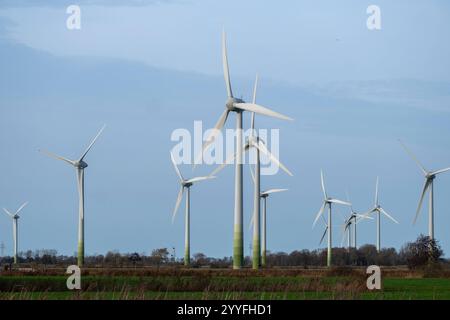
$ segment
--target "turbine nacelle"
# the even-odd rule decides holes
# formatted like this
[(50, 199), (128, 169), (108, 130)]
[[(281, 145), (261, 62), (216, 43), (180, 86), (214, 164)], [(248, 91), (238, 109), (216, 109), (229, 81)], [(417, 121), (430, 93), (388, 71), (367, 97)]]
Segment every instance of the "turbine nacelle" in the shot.
[(181, 184), (183, 187), (188, 188), (192, 186), (193, 184), (192, 182), (186, 181), (182, 181)]
[(431, 180), (435, 179), (436, 175), (434, 172), (428, 172), (425, 176), (425, 177), (427, 180)]
[(247, 138), (247, 144), (250, 146), (256, 145), (258, 142), (258, 140), (263, 141), (264, 144), (264, 141), (255, 135), (253, 131), (249, 134), (251, 135)]
[(234, 104), (239, 103), (244, 103), (246, 102), (241, 99), (232, 97), (229, 97), (227, 100), (225, 105), (227, 109), (231, 112), (242, 112), (243, 110), (235, 106), (237, 105)]
[(74, 167), (78, 168), (79, 169), (84, 169), (88, 167), (88, 164), (82, 160), (80, 161), (78, 161), (74, 162)]
[(78, 169), (84, 169), (88, 167), (88, 165), (84, 160), (84, 159), (96, 141), (103, 131), (106, 126), (107, 125), (103, 125), (99, 132), (97, 134), (93, 139), (84, 152), (78, 160), (71, 160), (67, 158), (60, 156), (44, 150), (40, 150), (38, 151), (48, 156), (58, 160), (61, 160), (73, 166)]
[(20, 206), (18, 210), (14, 213), (12, 213), (6, 209), (4, 207), (3, 209), (6, 214), (10, 217), (15, 220), (18, 220), (20, 218), (19, 213), (28, 203), (29, 202), (26, 202)]

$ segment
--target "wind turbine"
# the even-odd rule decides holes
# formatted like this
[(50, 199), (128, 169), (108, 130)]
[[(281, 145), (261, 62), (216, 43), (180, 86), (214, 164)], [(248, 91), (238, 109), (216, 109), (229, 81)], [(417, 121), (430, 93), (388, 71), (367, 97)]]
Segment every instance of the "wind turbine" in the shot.
[[(260, 232), (261, 228), (260, 215), (260, 195), (261, 197), (260, 188), (260, 156), (262, 152), (265, 155), (279, 167), (289, 175), (292, 176), (292, 173), (268, 150), (263, 140), (256, 134), (255, 127), (255, 113), (252, 111), (251, 122), (251, 127), (250, 134), (244, 148), (245, 153), (251, 149), (254, 149), (256, 154), (255, 159), (255, 174), (250, 168), (254, 184), (254, 210), (252, 216), (253, 234), (252, 265), (253, 269), (258, 269), (260, 265), (263, 265), (261, 258), (261, 245)], [(236, 154), (233, 154), (227, 158), (225, 162), (213, 171), (210, 175), (215, 175), (231, 162), (236, 159)], [(256, 78), (253, 93), (253, 104), (256, 104), (256, 94), (258, 82), (258, 75)], [(253, 223), (254, 220), (257, 223)], [(265, 254), (264, 259), (265, 261)]]
[(263, 200), (263, 204), (262, 225), (262, 249), (261, 264), (264, 268), (266, 265), (266, 259), (267, 237), (267, 224), (266, 219), (267, 203), (266, 201), (270, 194), (287, 191), (289, 189), (271, 189), (264, 191), (261, 193), (261, 197)]
[(421, 170), (424, 175), (425, 179), (424, 185), (416, 212), (415, 218), (413, 223), (415, 224), (419, 215), (421, 211), (421, 207), (427, 190), (429, 190), (429, 238), (434, 240), (434, 180), (438, 174), (446, 172), (450, 170), (450, 167), (443, 169), (435, 171), (427, 171), (424, 166), (420, 163), (414, 154), (399, 140), (399, 141), (403, 147), (409, 155), (417, 164)]
[(78, 237), (78, 250), (77, 254), (78, 256), (77, 263), (79, 267), (83, 266), (84, 262), (84, 169), (88, 167), (88, 164), (83, 160), (107, 125), (104, 125), (97, 134), (89, 145), (85, 151), (78, 160), (71, 160), (43, 150), (38, 150), (48, 156), (56, 159), (61, 160), (71, 165), (76, 169), (77, 177), (77, 182), (79, 197), (79, 214)]
[(28, 203), (29, 202), (25, 202), (25, 203), (21, 205), (17, 211), (13, 214), (11, 212), (4, 208), (3, 209), (6, 214), (12, 218), (13, 222), (13, 231), (14, 251), (14, 264), (17, 264), (18, 243), (18, 221), (20, 217), (18, 214)]
[(398, 224), (398, 221), (396, 220), (383, 209), (379, 203), (379, 194), (378, 190), (379, 184), (379, 180), (377, 176), (376, 182), (375, 199), (375, 203), (374, 208), (365, 214), (366, 216), (373, 213), (377, 213), (377, 251), (380, 252), (381, 248), (381, 214), (385, 215), (387, 217), (394, 222)]
[[(345, 237), (345, 232), (347, 229), (349, 238), (348, 241), (349, 241), (348, 245), (349, 249), (351, 245), (356, 249), (357, 249), (357, 225), (361, 220), (365, 219), (369, 219), (373, 220), (373, 218), (369, 216), (365, 215), (358, 214), (358, 213), (354, 211), (352, 204), (350, 207), (350, 216), (345, 220), (344, 225), (344, 235)], [(353, 244), (351, 244), (351, 239), (350, 241), (351, 233), (351, 227), (353, 227), (353, 234), (352, 241), (353, 239)], [(347, 201), (350, 202), (350, 198), (347, 191)]]
[(332, 204), (339, 204), (344, 205), (351, 206), (351, 204), (347, 202), (329, 197), (326, 192), (323, 174), (321, 170), (321, 184), (324, 197), (323, 203), (313, 223), (313, 228), (321, 216), (327, 205), (328, 207), (328, 213), (327, 226), (321, 241), (321, 243), (326, 233), (328, 233), (328, 237), (327, 260), (327, 266), (330, 267), (332, 262), (332, 208)]
[(172, 153), (170, 153), (172, 162), (177, 175), (180, 180), (181, 188), (178, 194), (175, 207), (173, 212), (172, 221), (173, 222), (176, 216), (179, 207), (185, 190), (186, 192), (186, 208), (185, 219), (185, 249), (184, 264), (188, 267), (190, 264), (190, 188), (194, 183), (205, 180), (215, 178), (214, 176), (198, 177), (193, 178), (188, 180), (184, 179), (175, 161)]
[(242, 115), (244, 111), (254, 112), (260, 114), (284, 120), (292, 120), (291, 118), (254, 103), (246, 103), (243, 99), (235, 98), (233, 95), (229, 71), (227, 55), (226, 38), (225, 32), (222, 33), (222, 55), (224, 76), (228, 97), (225, 104), (225, 109), (220, 117), (211, 133), (203, 145), (201, 153), (199, 158), (201, 158), (204, 152), (215, 140), (220, 131), (223, 127), (227, 119), (230, 112), (236, 112), (236, 151), (235, 174), (235, 194), (234, 217), (233, 263), (233, 269), (239, 269), (242, 267), (244, 258), (243, 245), (243, 163), (242, 158), (243, 154), (242, 135)]

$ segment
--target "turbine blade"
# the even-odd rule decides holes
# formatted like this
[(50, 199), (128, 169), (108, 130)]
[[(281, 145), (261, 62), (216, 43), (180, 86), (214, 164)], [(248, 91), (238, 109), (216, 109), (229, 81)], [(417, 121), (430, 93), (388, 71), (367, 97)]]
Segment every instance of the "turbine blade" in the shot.
[(318, 220), (322, 214), (325, 208), (326, 204), (326, 202), (323, 202), (323, 203), (318, 213), (315, 218), (315, 219), (313, 223), (313, 229), (316, 224)]
[(254, 144), (255, 147), (263, 153), (270, 158), (270, 160), (276, 164), (279, 167), (289, 175), (292, 176), (293, 176), (293, 174), (270, 152), (262, 141), (260, 141), (256, 144)]
[(371, 214), (376, 211), (377, 211), (377, 208), (374, 208), (372, 209), (362, 215), (368, 218), (370, 217), (370, 213)]
[(217, 178), (214, 176), (200, 176), (202, 177), (197, 177), (190, 179), (185, 182), (190, 183), (191, 183), (207, 180)]
[(419, 215), (420, 215), (421, 209), (422, 204), (427, 190), (430, 185), (431, 181), (430, 179), (426, 179), (418, 205), (416, 212), (415, 219), (414, 217), (413, 224), (415, 224)]
[(103, 131), (105, 129), (106, 125), (103, 125), (99, 132), (97, 134), (92, 141), (83, 154), (80, 158), (79, 161), (82, 161), (94, 144)]
[(328, 230), (328, 225), (325, 229), (323, 234), (319, 243), (319, 245), (321, 245), (326, 235)]
[(234, 106), (242, 110), (243, 110), (256, 113), (267, 116), (280, 119), (282, 120), (286, 120), (293, 121), (293, 119), (289, 117), (279, 113), (257, 104), (251, 103), (234, 103)]
[(228, 97), (230, 98), (234, 97), (233, 96), (230, 77), (229, 70), (227, 54), (226, 34), (224, 30), (223, 29), (222, 38), (222, 52), (223, 68), (224, 76), (227, 92)]
[(327, 196), (325, 186), (323, 172), (321, 169), (321, 185), (324, 197), (324, 199), (327, 199)]
[(347, 231), (346, 233), (348, 226), (349, 225), (344, 225), (343, 228), (342, 232), (341, 247), (342, 247), (346, 238), (347, 234)]
[(341, 200), (335, 199), (329, 199), (329, 203), (330, 202), (343, 205), (350, 206), (351, 206), (351, 203), (346, 202)]
[[(257, 87), (258, 83), (258, 74), (256, 74), (256, 77), (254, 85), (253, 94), (253, 99), (252, 103), (255, 104), (256, 102)], [(255, 127), (255, 114), (256, 113), (252, 112), (251, 117), (251, 135), (253, 135)]]
[(401, 144), (410, 157), (414, 160), (422, 171), (424, 175), (427, 175), (427, 172), (425, 168), (420, 162), (417, 158), (406, 146), (399, 138), (400, 145)]
[(289, 190), (287, 189), (270, 189), (265, 191), (264, 191), (260, 194), (263, 195), (268, 195), (274, 193), (283, 192)]
[(200, 162), (199, 160), (203, 158), (203, 154), (207, 149), (215, 140), (218, 134), (222, 129), (228, 117), (229, 111), (227, 108), (222, 114), (204, 143), (203, 144), (202, 148), (194, 163), (195, 168), (196, 164)]
[(254, 212), (251, 216), (250, 225), (249, 224), (249, 229), (250, 231), (252, 227), (254, 222), (254, 215), (255, 217)]
[(171, 160), (175, 170), (181, 182), (182, 181), (184, 180), (184, 179), (177, 165), (173, 156), (172, 152), (170, 152)]
[(252, 166), (250, 166), (250, 173), (254, 184), (255, 183), (256, 183), (255, 173)]
[(449, 168), (445, 168), (445, 169), (438, 170), (432, 173), (432, 175), (435, 175), (446, 172), (450, 170), (450, 166)]
[(181, 188), (178, 194), (175, 207), (172, 216), (172, 223), (174, 222), (176, 215), (182, 199), (184, 191), (184, 187), (182, 185)]
[(258, 80), (258, 74), (256, 74), (255, 83), (254, 82), (253, 98), (252, 103), (255, 104), (256, 104), (256, 96), (257, 92)]
[(386, 216), (394, 222), (398, 224), (400, 223), (396, 220), (390, 215), (382, 208), (380, 208), (380, 211)]
[(22, 204), (16, 212), (15, 215), (16, 215), (29, 203), (27, 202), (26, 202)]
[(350, 202), (350, 198), (349, 193), (347, 188), (345, 192), (346, 194), (346, 199), (349, 203)]
[(378, 196), (379, 179), (379, 178), (377, 175), (376, 183), (375, 198), (375, 206), (378, 206), (379, 201)]
[[(365, 220), (362, 218), (357, 219), (355, 220), (355, 224), (359, 224), (362, 220)], [(369, 218), (372, 220), (374, 219), (370, 217), (366, 217)]]
[[(347, 202), (351, 203), (349, 193), (347, 189), (346, 191), (346, 198)], [(350, 205), (351, 213), (355, 213), (354, 212), (352, 204)]]
[(361, 221), (365, 219), (375, 220), (374, 219), (374, 218), (370, 216), (369, 215), (376, 210), (374, 209), (362, 215), (358, 214), (356, 215), (355, 222), (357, 224)]
[(328, 225), (326, 220), (322, 214), (321, 217), (325, 227), (329, 226)]
[(39, 152), (44, 154), (55, 159), (64, 161), (72, 165), (76, 164), (75, 163), (75, 161), (70, 160), (66, 158), (62, 157), (47, 151), (43, 150), (38, 150)]
[(3, 208), (4, 212), (11, 217), (15, 216), (6, 209), (6, 208)]
[(368, 216), (359, 214), (356, 214), (356, 217), (362, 219), (369, 219), (373, 220), (373, 217)]
[[(236, 157), (236, 153), (233, 153), (228, 156), (223, 164), (219, 165), (209, 176), (214, 176), (219, 172), (224, 169), (224, 167), (232, 162)], [(244, 152), (246, 152), (249, 150), (249, 146), (248, 142), (247, 142), (244, 147)]]

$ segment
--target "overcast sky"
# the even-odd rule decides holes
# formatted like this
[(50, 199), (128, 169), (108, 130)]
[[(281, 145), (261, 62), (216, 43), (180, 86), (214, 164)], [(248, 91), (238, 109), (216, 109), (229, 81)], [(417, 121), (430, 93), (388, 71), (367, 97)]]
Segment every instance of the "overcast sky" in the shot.
[[(258, 117), (259, 128), (280, 128), (280, 158), (296, 175), (291, 178), (280, 172), (277, 176), (263, 177), (262, 188), (285, 187), (290, 191), (269, 198), (269, 250), (281, 251), (318, 247), (323, 226), (311, 230), (311, 224), (321, 204), (320, 169), (324, 169), (329, 194), (343, 199), (348, 188), (356, 210), (365, 211), (373, 204), (375, 180), (380, 175), (380, 200), (385, 209), (400, 221), (400, 226), (383, 219), (381, 245), (398, 247), (428, 230), (425, 207), (417, 224), (412, 224), (423, 178), (418, 168), (399, 146), (397, 139), (402, 138), (416, 153), (427, 168), (436, 169), (450, 166), (450, 42), (450, 4), (445, 0), (411, 1), (271, 1), (108, 1), (92, 0), (80, 1), (82, 30), (66, 29), (66, 7), (71, 1), (0, 1), (0, 160), (2, 177), (0, 181), (0, 205), (12, 210), (26, 200), (31, 201), (20, 219), (20, 249), (52, 248), (71, 255), (76, 249), (77, 199), (75, 173), (69, 166), (43, 156), (36, 151), (41, 147), (75, 159), (104, 122), (109, 125), (87, 158), (86, 181), (86, 253), (103, 253), (109, 250), (148, 252), (153, 248), (175, 246), (181, 258), (183, 245), (183, 205), (173, 226), (170, 218), (179, 186), (167, 152), (176, 144), (169, 139), (172, 131), (178, 128), (193, 129), (194, 120), (203, 120), (205, 128), (213, 126), (223, 109), (226, 94), (222, 76), (220, 35), (223, 27), (227, 30), (230, 67), (235, 94), (249, 98), (256, 71), (261, 78), (258, 101), (294, 118), (292, 124)], [(214, 256), (230, 256), (232, 252), (233, 198), (233, 168), (226, 168), (217, 180), (195, 185), (192, 191), (192, 252), (202, 252)], [(446, 232), (450, 223), (450, 206), (445, 200), (450, 190), (450, 174), (440, 176), (435, 183), (436, 236), (449, 256), (450, 238)], [(251, 236), (248, 227), (252, 205), (249, 174), (245, 171), (245, 247), (247, 255)], [(366, 7), (377, 3), (381, 8), (382, 30), (368, 31)], [(0, 219), (0, 239), (12, 253), (12, 224), (4, 214)], [(363, 222), (358, 243), (375, 243), (375, 223)], [(340, 226), (348, 210), (336, 207), (334, 244), (341, 245)], [(194, 171), (188, 166), (182, 166), (185, 176), (210, 173), (214, 168), (202, 166)], [(233, 127), (235, 117), (231, 114), (227, 127)]]

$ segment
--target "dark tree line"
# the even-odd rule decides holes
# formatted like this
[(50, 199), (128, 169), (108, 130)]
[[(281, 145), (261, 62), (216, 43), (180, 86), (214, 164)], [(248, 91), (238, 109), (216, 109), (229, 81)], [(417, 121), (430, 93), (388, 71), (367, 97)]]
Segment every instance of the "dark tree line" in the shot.
[[(406, 243), (399, 252), (394, 248), (384, 248), (378, 253), (374, 245), (363, 245), (357, 249), (351, 248), (333, 248), (333, 266), (366, 266), (370, 265), (389, 266), (395, 266), (406, 265), (412, 269), (443, 262), (443, 252), (436, 240), (432, 240), (426, 236), (420, 235), (416, 241)], [(104, 255), (92, 255), (85, 258), (85, 266), (98, 267), (132, 267), (153, 266), (157, 267), (166, 266), (183, 266), (183, 261), (171, 254), (167, 248), (153, 249), (149, 255), (137, 252), (124, 254), (114, 251), (108, 252)], [(326, 266), (326, 249), (318, 249), (316, 250), (297, 250), (290, 253), (280, 252), (268, 252), (267, 257), (267, 267), (301, 267), (305, 268)], [(56, 250), (40, 250), (32, 251), (28, 251), (19, 253), (19, 263), (33, 265), (33, 264), (50, 266), (55, 265), (65, 265), (76, 264), (76, 255), (72, 256), (58, 255)], [(229, 268), (232, 264), (232, 257), (216, 258), (208, 257), (202, 253), (195, 253), (191, 262), (193, 267)], [(12, 257), (1, 257), (0, 264), (11, 264), (13, 261)], [(251, 257), (246, 257), (245, 261), (247, 266), (251, 266)]]

